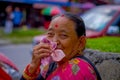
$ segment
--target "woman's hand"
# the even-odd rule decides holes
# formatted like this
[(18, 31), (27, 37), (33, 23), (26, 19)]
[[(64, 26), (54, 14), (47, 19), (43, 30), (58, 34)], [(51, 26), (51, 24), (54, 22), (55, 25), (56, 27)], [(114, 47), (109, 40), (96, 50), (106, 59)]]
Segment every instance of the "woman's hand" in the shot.
[(33, 56), (32, 54), (32, 60), (30, 64), (29, 70), (32, 74), (35, 70), (36, 72), (36, 69), (40, 66), (41, 62), (41, 59), (45, 57), (48, 57), (49, 56), (51, 51), (50, 46), (48, 43), (43, 43), (41, 42), (33, 48), (33, 54), (32, 52)]

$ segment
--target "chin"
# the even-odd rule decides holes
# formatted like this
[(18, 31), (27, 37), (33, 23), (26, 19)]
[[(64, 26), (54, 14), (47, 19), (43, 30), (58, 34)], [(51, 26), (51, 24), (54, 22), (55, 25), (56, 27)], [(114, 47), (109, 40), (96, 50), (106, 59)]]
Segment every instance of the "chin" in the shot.
[(61, 65), (62, 64), (68, 61), (69, 59), (65, 57), (63, 59), (57, 62), (57, 63)]

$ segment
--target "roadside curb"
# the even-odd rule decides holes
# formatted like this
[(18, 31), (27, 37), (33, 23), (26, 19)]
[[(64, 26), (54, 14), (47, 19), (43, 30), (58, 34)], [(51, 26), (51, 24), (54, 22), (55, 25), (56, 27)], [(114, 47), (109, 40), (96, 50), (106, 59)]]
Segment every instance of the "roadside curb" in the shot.
[(0, 46), (11, 44), (12, 43), (8, 40), (0, 40)]

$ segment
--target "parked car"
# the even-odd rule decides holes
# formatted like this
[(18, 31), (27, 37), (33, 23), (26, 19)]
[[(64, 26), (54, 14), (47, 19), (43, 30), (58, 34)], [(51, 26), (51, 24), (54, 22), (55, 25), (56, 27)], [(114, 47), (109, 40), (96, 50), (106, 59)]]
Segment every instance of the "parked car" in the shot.
[(18, 69), (14, 63), (6, 56), (2, 53), (0, 51), (0, 80), (19, 80), (21, 76), (21, 74), (20, 74)]
[(93, 38), (105, 36), (105, 35), (110, 36), (120, 36), (120, 6), (118, 5), (101, 5), (103, 6), (98, 6), (94, 8), (93, 8), (90, 10), (86, 12), (82, 15), (81, 16), (83, 19), (85, 23), (86, 29), (86, 36), (89, 38)]

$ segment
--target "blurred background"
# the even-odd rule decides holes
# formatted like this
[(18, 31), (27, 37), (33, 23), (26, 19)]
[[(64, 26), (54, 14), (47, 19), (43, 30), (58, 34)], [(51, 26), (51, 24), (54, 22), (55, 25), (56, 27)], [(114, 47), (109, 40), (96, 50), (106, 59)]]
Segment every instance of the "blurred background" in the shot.
[[(7, 15), (11, 13), (14, 15), (12, 16), (11, 16), (13, 20), (14, 27), (16, 28), (20, 27), (21, 29), (25, 24), (27, 27), (28, 28), (39, 28), (44, 26), (45, 21), (49, 21), (51, 16), (55, 15), (55, 14), (63, 12), (62, 10), (67, 11), (80, 15), (87, 11), (88, 10), (96, 6), (101, 5), (109, 5), (107, 4), (117, 5), (115, 4), (119, 5), (120, 1), (118, 0), (0, 0), (0, 6), (1, 4), (0, 9), (1, 7), (0, 12), (0, 23), (1, 21), (0, 26), (3, 27), (4, 27), (6, 18), (7, 18)], [(48, 8), (49, 6), (49, 10), (43, 11), (43, 9)], [(56, 8), (54, 10), (54, 7), (58, 7)], [(51, 9), (52, 7), (53, 9), (53, 10)]]
[[(75, 14), (83, 18), (84, 22), (85, 22), (86, 28), (87, 43), (86, 48), (92, 49), (94, 50), (98, 50), (102, 52), (110, 52), (120, 54), (120, 4), (120, 0), (0, 0), (0, 52), (1, 56), (0, 63), (0, 67), (7, 69), (7, 74), (5, 74), (5, 75), (9, 76), (5, 80), (10, 80), (8, 78), (12, 77), (13, 80), (19, 80), (19, 78), (24, 68), (29, 62), (31, 58), (31, 54), (32, 48), (35, 45), (39, 42), (39, 38), (41, 34), (45, 33), (48, 27), (52, 17), (54, 15), (66, 12), (70, 12)], [(3, 72), (4, 73), (4, 69)]]

